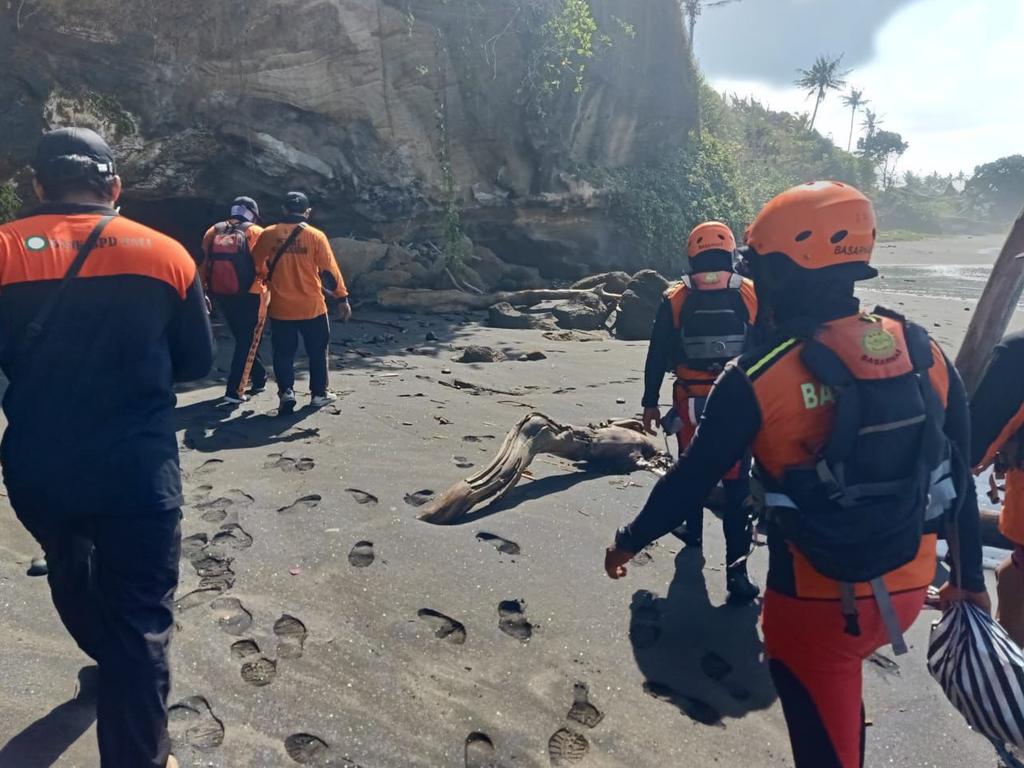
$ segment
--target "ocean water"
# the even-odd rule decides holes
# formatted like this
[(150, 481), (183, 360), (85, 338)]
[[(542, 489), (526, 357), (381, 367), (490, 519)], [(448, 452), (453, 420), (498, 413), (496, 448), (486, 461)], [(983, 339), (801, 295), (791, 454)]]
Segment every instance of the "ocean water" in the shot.
[(866, 285), (870, 290), (885, 293), (908, 295), (930, 298), (945, 299), (975, 302), (979, 299), (991, 273), (990, 265), (892, 265), (879, 267), (879, 277)]

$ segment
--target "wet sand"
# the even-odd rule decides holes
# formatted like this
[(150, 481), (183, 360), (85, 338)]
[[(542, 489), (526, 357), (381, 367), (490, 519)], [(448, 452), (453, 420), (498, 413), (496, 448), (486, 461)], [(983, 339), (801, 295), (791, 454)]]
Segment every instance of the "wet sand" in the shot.
[[(372, 768), (520, 766), (790, 766), (783, 717), (762, 664), (756, 609), (726, 606), (721, 527), (707, 515), (704, 560), (668, 536), (645, 553), (624, 581), (612, 582), (602, 574), (603, 548), (643, 502), (655, 478), (595, 476), (544, 456), (506, 499), (461, 525), (444, 528), (418, 522), (416, 504), (487, 462), (507, 429), (532, 406), (565, 423), (587, 423), (638, 412), (645, 345), (602, 338), (589, 342), (548, 340), (539, 332), (482, 328), (480, 316), (441, 318), (371, 315), (406, 328), (404, 333), (358, 323), (334, 329), (332, 388), (343, 395), (335, 407), (275, 417), (276, 397), (266, 392), (229, 417), (211, 407), (224, 385), (216, 380), (181, 394), (179, 411), (187, 498), (175, 644), (172, 728), (182, 765), (225, 768), (306, 764)], [(78, 671), (87, 662), (58, 624), (44, 580), (23, 575), (36, 548), (4, 502), (0, 507), (1, 648), (0, 768), (97, 766), (90, 708), (73, 702)], [(938, 615), (925, 612), (910, 633), (911, 653), (894, 666), (884, 657), (865, 664), (870, 766), (970, 766), (995, 764), (991, 748), (967, 728), (926, 672), (924, 658), (929, 623)], [(970, 303), (886, 293), (884, 302), (932, 324), (951, 341), (962, 335)], [(892, 259), (966, 259), (975, 244), (957, 240), (896, 245)], [(486, 344), (507, 350), (507, 362), (468, 365), (452, 362), (454, 345)], [(486, 394), (442, 385), (455, 378), (511, 394)], [(762, 584), (767, 552), (756, 551), (752, 568)], [(520, 352), (544, 351), (545, 360), (517, 362)]]

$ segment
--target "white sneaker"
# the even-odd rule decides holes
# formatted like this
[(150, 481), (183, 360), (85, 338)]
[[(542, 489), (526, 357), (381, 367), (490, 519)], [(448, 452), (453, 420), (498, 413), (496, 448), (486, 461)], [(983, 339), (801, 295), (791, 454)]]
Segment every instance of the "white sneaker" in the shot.
[(279, 413), (289, 413), (293, 411), (297, 401), (294, 391), (291, 389), (287, 389), (279, 394)]
[(319, 408), (327, 405), (337, 399), (337, 396), (330, 392), (325, 393), (327, 394), (314, 396), (311, 399), (311, 406), (315, 408)]

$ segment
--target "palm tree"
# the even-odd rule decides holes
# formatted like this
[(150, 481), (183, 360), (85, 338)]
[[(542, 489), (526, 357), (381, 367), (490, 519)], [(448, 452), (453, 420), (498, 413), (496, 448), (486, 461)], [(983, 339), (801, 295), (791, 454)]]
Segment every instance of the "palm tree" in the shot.
[(849, 74), (850, 70), (840, 71), (839, 67), (842, 61), (843, 55), (833, 59), (824, 55), (819, 55), (810, 70), (799, 69), (800, 78), (795, 81), (796, 85), (807, 90), (809, 96), (816, 96), (815, 108), (808, 128), (813, 130), (819, 107), (825, 99), (828, 91), (842, 89), (846, 84), (845, 76)]
[(712, 3), (705, 0), (681, 0), (681, 5), (684, 16), (686, 20), (688, 31), (688, 44), (692, 54), (694, 50), (694, 39), (695, 27), (698, 19), (702, 14), (705, 8), (712, 8), (732, 4), (741, 0), (714, 0)]
[(850, 152), (852, 148), (852, 140), (854, 129), (854, 124), (857, 113), (860, 108), (871, 102), (863, 97), (863, 91), (852, 87), (849, 94), (842, 97), (842, 101), (845, 106), (851, 109), (851, 118), (849, 138), (847, 151)]
[(883, 123), (882, 119), (877, 113), (870, 109), (865, 109), (865, 118), (862, 124), (867, 136), (870, 137), (875, 134)]

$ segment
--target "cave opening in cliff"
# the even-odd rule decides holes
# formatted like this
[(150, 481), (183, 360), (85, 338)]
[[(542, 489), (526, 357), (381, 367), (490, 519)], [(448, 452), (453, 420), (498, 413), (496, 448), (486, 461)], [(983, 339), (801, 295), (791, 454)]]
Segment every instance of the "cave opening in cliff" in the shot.
[(208, 199), (200, 198), (162, 198), (158, 199), (140, 198), (125, 194), (119, 202), (123, 215), (170, 236), (180, 242), (194, 257), (198, 257), (203, 236), (210, 226), (225, 217), (226, 212), (223, 205)]

